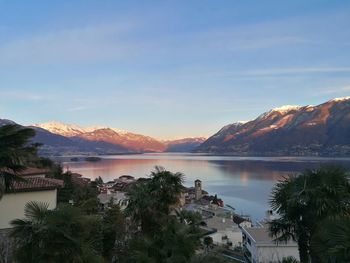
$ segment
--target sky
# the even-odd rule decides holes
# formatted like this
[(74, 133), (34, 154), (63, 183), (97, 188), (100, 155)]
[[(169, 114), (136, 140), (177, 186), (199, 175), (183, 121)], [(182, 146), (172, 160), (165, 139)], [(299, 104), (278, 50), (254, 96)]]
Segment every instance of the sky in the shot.
[(269, 109), (285, 105), (317, 105), (332, 98), (350, 96), (350, 1), (324, 0), (263, 0), (215, 0), (140, 1), (38, 0), (27, 1), (0, 0), (0, 118), (10, 119), (26, 125), (54, 120), (84, 126), (102, 125), (131, 131), (163, 139), (193, 136), (211, 136), (223, 126), (238, 121), (251, 120)]

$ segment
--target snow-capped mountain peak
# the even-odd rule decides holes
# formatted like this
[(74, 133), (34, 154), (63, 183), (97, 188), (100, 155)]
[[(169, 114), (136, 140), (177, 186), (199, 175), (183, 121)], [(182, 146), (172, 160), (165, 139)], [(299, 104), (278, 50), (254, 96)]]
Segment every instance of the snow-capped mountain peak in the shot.
[(336, 102), (344, 101), (349, 100), (350, 100), (350, 96), (346, 96), (348, 97), (341, 97), (332, 99), (331, 101)]
[(49, 131), (52, 133), (70, 137), (76, 136), (84, 133), (88, 133), (103, 129), (108, 129), (112, 130), (117, 133), (120, 134), (125, 135), (123, 134), (127, 134), (130, 132), (120, 129), (116, 128), (112, 128), (105, 126), (97, 126), (81, 127), (77, 125), (71, 124), (66, 124), (62, 122), (56, 121), (49, 121), (49, 122), (38, 124), (34, 124), (33, 126), (41, 128)]
[(272, 111), (283, 113), (293, 110), (300, 110), (298, 109), (302, 108), (302, 106), (296, 105), (286, 105), (272, 109)]
[(319, 156), (347, 156), (350, 152), (349, 148), (350, 142), (349, 136), (350, 132), (350, 97), (344, 97), (331, 100), (315, 106), (291, 106), (289, 105), (273, 109), (264, 113), (254, 120), (242, 126), (233, 125), (225, 126), (196, 149), (199, 152), (207, 152), (212, 153), (240, 155), (242, 154), (255, 156), (258, 155), (279, 155), (283, 156), (292, 155)]
[(103, 126), (88, 126), (90, 127), (83, 128), (84, 132), (93, 132), (97, 130), (103, 129), (107, 129), (107, 127)]
[(66, 124), (61, 122), (55, 121), (52, 121), (48, 122), (40, 124), (34, 124), (33, 126), (41, 128), (49, 131), (52, 133), (70, 137), (72, 136), (76, 136), (77, 135), (85, 132), (85, 130), (81, 127), (77, 125), (71, 124)]
[(131, 132), (128, 132), (128, 131), (116, 128), (109, 128), (111, 129), (115, 132), (119, 134), (127, 134)]
[(268, 111), (260, 115), (257, 119), (261, 119), (260, 120), (267, 118), (272, 114), (277, 113), (279, 113), (283, 115), (291, 111), (295, 110), (299, 110), (303, 107), (302, 106), (296, 105), (283, 105), (285, 106), (278, 107)]

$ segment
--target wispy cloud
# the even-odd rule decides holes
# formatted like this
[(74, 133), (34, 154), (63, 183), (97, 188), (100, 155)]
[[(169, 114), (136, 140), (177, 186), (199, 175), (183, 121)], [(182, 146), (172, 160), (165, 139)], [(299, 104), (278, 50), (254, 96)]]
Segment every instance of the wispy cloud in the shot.
[(280, 46), (284, 47), (288, 47), (292, 45), (298, 45), (310, 43), (311, 41), (307, 38), (296, 35), (287, 35), (283, 33), (279, 32), (274, 32), (270, 34), (264, 35), (256, 34), (256, 29), (252, 32), (248, 33), (244, 31), (240, 32), (241, 29), (239, 30), (223, 32), (217, 34), (213, 33), (203, 39), (207, 39), (201, 42), (210, 48), (221, 49), (228, 51), (251, 51), (271, 48)]
[(1, 58), (0, 65), (23, 64), (27, 65), (38, 64), (50, 64), (79, 63), (120, 58), (135, 51), (136, 47), (124, 40), (121, 36), (126, 34), (132, 26), (127, 24), (119, 25), (111, 24), (113, 25), (103, 25), (63, 30), (33, 35), (23, 37), (4, 44), (0, 46), (0, 56)]
[(0, 91), (0, 99), (3, 100), (9, 101), (9, 100), (28, 101), (40, 101), (49, 99), (49, 97), (39, 94), (27, 93), (29, 92), (21, 91), (12, 92), (10, 91)]
[(348, 85), (339, 86), (327, 87), (319, 90), (320, 93), (325, 94), (339, 94), (350, 93), (350, 84)]
[(249, 50), (254, 49), (254, 50), (274, 47), (277, 46), (285, 46), (299, 44), (304, 44), (310, 42), (309, 40), (300, 37), (294, 36), (272, 36), (266, 38), (262, 37), (258, 39), (243, 39), (235, 42), (228, 46), (228, 49), (233, 50)]
[(21, 64), (26, 65), (90, 63), (105, 61), (112, 61), (141, 54), (153, 54), (153, 57), (175, 54), (186, 57), (190, 54), (200, 52), (204, 55), (219, 51), (225, 52), (250, 51), (272, 48), (279, 46), (287, 47), (291, 45), (309, 44), (310, 40), (294, 32), (286, 33), (272, 24), (259, 24), (229, 28), (220, 28), (204, 31), (162, 34), (150, 37), (143, 37), (141, 41), (132, 35), (140, 29), (138, 22), (125, 22), (81, 27), (24, 35), (18, 38), (0, 45), (0, 65), (16, 65)]
[(350, 67), (302, 67), (298, 68), (275, 68), (259, 70), (254, 70), (242, 71), (238, 74), (247, 75), (259, 76), (282, 75), (290, 75), (301, 74), (305, 74), (332, 73), (346, 73), (350, 72)]
[[(281, 77), (285, 76), (288, 77), (302, 75), (309, 75), (322, 74), (333, 73), (331, 74), (338, 73), (350, 73), (350, 67), (294, 67), (290, 68), (273, 68), (261, 69), (233, 70), (217, 69), (219, 70), (212, 69), (200, 71), (193, 72), (191, 76), (196, 76), (196, 77), (200, 76), (219, 77), (219, 78), (224, 77), (238, 77), (249, 78), (258, 77), (256, 78), (263, 77)], [(186, 74), (183, 75), (186, 76)]]
[(71, 112), (82, 111), (90, 108), (86, 106), (75, 106), (77, 107), (72, 107), (67, 109), (67, 111)]

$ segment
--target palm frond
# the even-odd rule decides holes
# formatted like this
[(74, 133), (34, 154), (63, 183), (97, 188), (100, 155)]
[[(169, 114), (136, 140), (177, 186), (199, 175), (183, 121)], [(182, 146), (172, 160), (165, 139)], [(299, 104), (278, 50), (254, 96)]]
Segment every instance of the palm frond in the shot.
[(24, 214), (27, 219), (39, 221), (45, 218), (47, 215), (49, 211), (48, 208), (49, 208), (49, 204), (45, 202), (31, 201), (27, 203), (26, 204), (24, 210)]

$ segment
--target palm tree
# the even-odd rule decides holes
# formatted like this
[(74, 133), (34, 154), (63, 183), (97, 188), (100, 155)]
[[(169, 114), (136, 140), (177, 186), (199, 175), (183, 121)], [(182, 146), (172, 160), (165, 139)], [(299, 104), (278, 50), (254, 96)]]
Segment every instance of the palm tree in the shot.
[(119, 206), (120, 205), (112, 205), (105, 213), (103, 217), (103, 254), (106, 259), (110, 262), (113, 256), (115, 260), (119, 259), (125, 251), (126, 243), (125, 237), (126, 231), (125, 222), (125, 218)]
[(22, 171), (30, 161), (32, 161), (34, 157), (36, 157), (37, 148), (38, 144), (30, 144), (30, 140), (35, 134), (35, 130), (28, 128), (23, 128), (18, 125), (11, 125), (13, 124), (0, 127), (0, 199), (6, 190), (10, 189), (12, 187), (12, 183), (16, 180), (22, 180), (18, 176), (18, 172)]
[(128, 204), (125, 210), (126, 215), (130, 217), (135, 225), (135, 229), (140, 225), (142, 231), (147, 232), (151, 231), (153, 224), (155, 220), (154, 214), (157, 212), (155, 208), (155, 201), (150, 194), (149, 187), (148, 183), (143, 182), (139, 182), (134, 185), (129, 189), (127, 193), (128, 197)]
[[(132, 220), (135, 224), (135, 228), (140, 227), (140, 231), (133, 233), (130, 243), (130, 250), (132, 251), (131, 262), (154, 262), (159, 263), (168, 262), (185, 263), (194, 255), (195, 251), (199, 244), (199, 233), (198, 229), (195, 225), (196, 216), (183, 213), (177, 213), (177, 216), (171, 213), (178, 201), (182, 190), (183, 175), (180, 173), (172, 173), (160, 167), (156, 167), (155, 171), (152, 172), (149, 179), (143, 180), (136, 183), (133, 187), (128, 190), (128, 205), (126, 209), (126, 213)], [(186, 218), (191, 217), (194, 221), (188, 224), (184, 224)]]
[(149, 232), (155, 230), (159, 227), (159, 219), (165, 216), (169, 215), (172, 206), (178, 203), (182, 188), (183, 176), (181, 173), (173, 173), (161, 167), (156, 167), (155, 170), (151, 174), (149, 179), (137, 183), (128, 190), (128, 205), (126, 209), (126, 214), (131, 217), (136, 224), (140, 224), (143, 232)]
[(25, 219), (16, 219), (11, 222), (12, 227), (11, 235), (14, 240), (14, 251), (16, 262), (40, 263), (47, 262), (51, 263), (62, 262), (102, 262), (95, 252), (93, 245), (86, 235), (94, 229), (91, 225), (89, 220), (86, 220), (79, 209), (67, 205), (55, 210), (48, 210), (48, 204), (40, 202), (32, 202), (26, 203), (25, 210)]
[(346, 216), (333, 219), (325, 219), (317, 230), (311, 241), (311, 246), (312, 250), (320, 256), (320, 262), (333, 263), (350, 262), (350, 216)]
[(291, 256), (287, 257), (286, 257), (282, 259), (283, 260), (279, 262), (281, 263), (298, 263), (298, 260)]
[(49, 212), (47, 203), (28, 202), (25, 207), (25, 219), (16, 219), (11, 222), (13, 228), (11, 231), (11, 235), (14, 239), (15, 243), (15, 255), (16, 259), (20, 262), (25, 262), (26, 259), (29, 262), (33, 262), (40, 252), (33, 244), (38, 244), (41, 242), (39, 234), (40, 229), (42, 225), (46, 220)]
[(145, 262), (168, 263), (184, 263), (189, 262), (189, 259), (194, 255), (199, 243), (199, 232), (197, 228), (184, 225), (178, 222), (175, 217), (168, 216), (167, 218), (163, 218), (161, 226), (157, 232), (152, 233), (152, 235), (144, 235), (134, 236), (131, 245), (132, 254), (131, 257), (131, 262)]
[(152, 196), (153, 196), (158, 200), (157, 204), (157, 209), (166, 214), (169, 213), (172, 206), (178, 203), (181, 192), (183, 188), (184, 174), (177, 172), (178, 173), (173, 173), (159, 166), (156, 166), (154, 171), (152, 171), (150, 176), (151, 180), (149, 185)]
[(315, 263), (318, 258), (315, 252), (310, 249), (310, 242), (320, 222), (325, 218), (340, 215), (348, 212), (350, 205), (350, 187), (345, 170), (339, 167), (329, 166), (314, 170), (307, 170), (298, 176), (292, 176), (284, 180), (277, 183), (272, 192), (271, 207), (280, 215), (279, 219), (273, 220), (270, 224), (270, 232), (277, 242), (283, 242), (292, 239), (298, 243), (300, 259), (302, 263), (310, 262), (311, 257)]
[[(52, 211), (48, 210), (48, 203), (34, 202), (33, 201), (27, 203), (25, 207), (25, 219), (16, 219), (11, 222), (12, 227), (11, 234), (15, 241), (15, 255), (18, 262), (58, 262), (59, 258), (63, 260), (70, 257), (75, 251), (79, 251), (80, 248), (76, 240), (63, 231), (62, 227), (51, 223), (60, 219), (54, 216)], [(59, 251), (55, 250), (60, 247)]]

